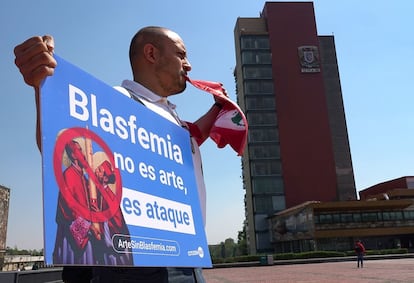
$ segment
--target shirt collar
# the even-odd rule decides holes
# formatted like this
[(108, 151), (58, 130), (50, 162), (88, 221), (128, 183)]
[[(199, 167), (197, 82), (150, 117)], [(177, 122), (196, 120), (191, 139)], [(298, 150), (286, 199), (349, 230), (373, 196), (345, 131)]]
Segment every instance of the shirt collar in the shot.
[(134, 81), (128, 80), (124, 80), (121, 86), (127, 89), (130, 93), (132, 95), (138, 98), (139, 99), (143, 99), (152, 103), (161, 103), (166, 105), (172, 109), (174, 110), (176, 107), (176, 105), (172, 103), (165, 97), (160, 96), (156, 94), (139, 83)]

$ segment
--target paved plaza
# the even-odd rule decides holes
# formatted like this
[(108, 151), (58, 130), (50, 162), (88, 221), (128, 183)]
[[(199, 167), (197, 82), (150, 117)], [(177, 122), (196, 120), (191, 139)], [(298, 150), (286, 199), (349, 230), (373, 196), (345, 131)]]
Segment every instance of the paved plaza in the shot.
[(406, 258), (404, 259), (365, 260), (364, 264), (364, 268), (357, 268), (356, 261), (335, 262), (300, 264), (264, 266), (205, 269), (203, 272), (207, 283), (260, 283), (279, 282), (300, 283), (304, 282), (309, 283), (352, 283), (350, 282), (365, 283), (371, 282), (378, 283), (409, 283), (414, 282), (414, 258)]

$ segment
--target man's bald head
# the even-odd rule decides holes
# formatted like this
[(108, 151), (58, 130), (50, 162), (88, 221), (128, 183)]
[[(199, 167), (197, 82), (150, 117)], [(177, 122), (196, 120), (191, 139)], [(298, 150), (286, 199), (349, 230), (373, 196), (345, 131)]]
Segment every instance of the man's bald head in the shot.
[(141, 29), (135, 34), (131, 41), (129, 51), (129, 55), (131, 67), (134, 73), (136, 68), (134, 62), (137, 56), (144, 54), (144, 46), (147, 44), (151, 44), (155, 46), (162, 52), (164, 47), (163, 41), (169, 38), (174, 38), (172, 39), (180, 38), (176, 33), (168, 29), (163, 27), (153, 26), (149, 26)]
[(187, 58), (187, 54), (185, 44), (178, 34), (166, 28), (154, 26), (150, 26), (141, 29), (132, 38), (129, 51), (131, 67), (133, 75), (133, 80), (160, 96), (168, 96), (180, 93), (186, 88), (186, 79), (187, 73), (191, 70), (191, 66)]

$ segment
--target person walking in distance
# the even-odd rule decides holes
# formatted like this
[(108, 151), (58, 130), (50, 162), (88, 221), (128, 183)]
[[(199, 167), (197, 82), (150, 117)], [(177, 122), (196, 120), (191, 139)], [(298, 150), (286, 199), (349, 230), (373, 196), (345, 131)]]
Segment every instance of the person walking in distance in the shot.
[(362, 268), (363, 268), (363, 264), (365, 252), (365, 248), (361, 241), (359, 240), (357, 240), (354, 247), (357, 257), (357, 268), (361, 267)]

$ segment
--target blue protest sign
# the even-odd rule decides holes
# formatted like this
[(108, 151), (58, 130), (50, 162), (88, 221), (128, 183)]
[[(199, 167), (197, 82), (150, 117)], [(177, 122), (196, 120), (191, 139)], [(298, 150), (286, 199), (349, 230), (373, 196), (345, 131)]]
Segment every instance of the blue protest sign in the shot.
[(47, 264), (62, 265), (108, 265), (212, 267), (206, 239), (194, 173), (190, 140), (188, 131), (153, 112), (144, 106), (55, 55), (58, 65), (53, 76), (47, 78), (41, 88), (41, 117), (44, 209), (45, 259)]

